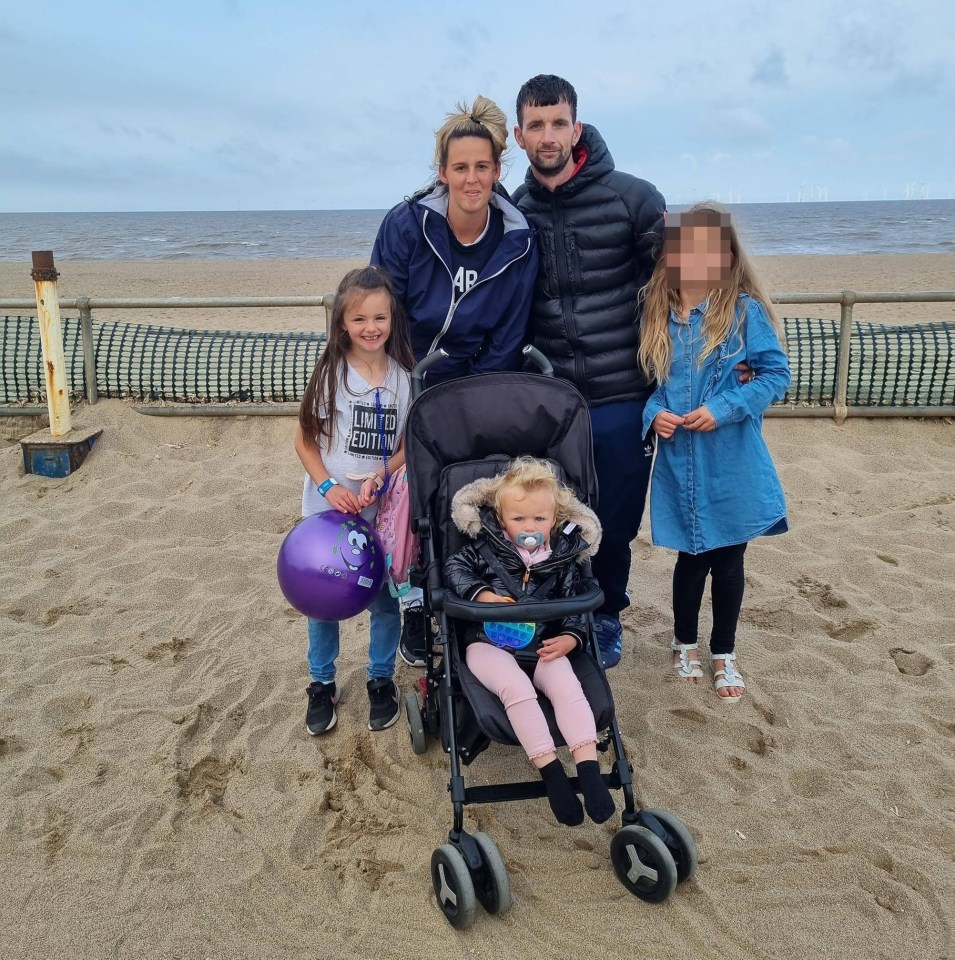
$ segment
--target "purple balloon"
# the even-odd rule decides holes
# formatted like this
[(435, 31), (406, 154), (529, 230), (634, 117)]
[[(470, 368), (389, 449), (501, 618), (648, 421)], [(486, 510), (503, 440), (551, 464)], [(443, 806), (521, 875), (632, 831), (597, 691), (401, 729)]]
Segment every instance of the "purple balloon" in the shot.
[(327, 621), (347, 620), (368, 608), (382, 587), (386, 573), (385, 556), (370, 524), (359, 516), (329, 510), (304, 518), (287, 535), (278, 553), (277, 570), (279, 585), (286, 599), (299, 612), (313, 619)]

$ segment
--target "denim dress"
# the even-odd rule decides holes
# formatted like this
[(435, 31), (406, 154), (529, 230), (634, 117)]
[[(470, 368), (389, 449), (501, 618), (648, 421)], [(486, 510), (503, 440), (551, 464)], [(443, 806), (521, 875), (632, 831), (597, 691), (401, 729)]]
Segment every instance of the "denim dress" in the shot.
[[(791, 380), (787, 358), (771, 322), (759, 301), (742, 294), (737, 305), (737, 324), (724, 342), (699, 365), (698, 358), (706, 339), (702, 334), (705, 303), (691, 311), (688, 321), (682, 321), (671, 311), (668, 328), (673, 346), (673, 358), (669, 374), (647, 401), (643, 418), (644, 436), (650, 431), (655, 416), (664, 410), (683, 416), (705, 404), (718, 426), (710, 432), (689, 431), (679, 426), (670, 440), (659, 439), (651, 480), (650, 501), (652, 537), (654, 544), (693, 554), (748, 541), (757, 536), (784, 533), (788, 528), (783, 490), (761, 431), (763, 413), (771, 403), (783, 397)], [(744, 360), (756, 374), (748, 384), (740, 384), (734, 366)]]

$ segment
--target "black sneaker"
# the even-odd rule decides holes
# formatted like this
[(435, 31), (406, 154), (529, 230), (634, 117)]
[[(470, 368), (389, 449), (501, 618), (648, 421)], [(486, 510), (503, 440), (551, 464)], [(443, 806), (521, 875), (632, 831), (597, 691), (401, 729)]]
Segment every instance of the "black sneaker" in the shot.
[(324, 684), (317, 682), (312, 682), (306, 689), (308, 700), (305, 727), (308, 734), (314, 736), (327, 732), (335, 726), (337, 719), (335, 706), (338, 701), (336, 683)]
[(368, 681), (367, 686), (370, 703), (369, 721), (368, 728), (373, 731), (378, 731), (388, 728), (398, 720), (400, 713), (398, 690), (392, 678), (379, 678)]
[(422, 608), (409, 608), (404, 613), (398, 651), (403, 661), (412, 667), (424, 667), (426, 651), (426, 633), (425, 616)]

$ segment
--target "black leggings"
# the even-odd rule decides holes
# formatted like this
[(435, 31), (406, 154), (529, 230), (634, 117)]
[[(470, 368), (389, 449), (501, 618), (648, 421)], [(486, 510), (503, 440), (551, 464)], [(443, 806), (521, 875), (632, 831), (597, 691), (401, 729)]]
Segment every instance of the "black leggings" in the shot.
[(744, 590), (744, 569), (743, 558), (747, 543), (742, 543), (696, 554), (679, 552), (673, 575), (673, 596), (674, 630), (677, 643), (692, 644), (698, 641), (698, 621), (707, 575), (712, 574), (712, 602), (713, 624), (710, 645), (712, 656), (734, 652), (735, 636)]

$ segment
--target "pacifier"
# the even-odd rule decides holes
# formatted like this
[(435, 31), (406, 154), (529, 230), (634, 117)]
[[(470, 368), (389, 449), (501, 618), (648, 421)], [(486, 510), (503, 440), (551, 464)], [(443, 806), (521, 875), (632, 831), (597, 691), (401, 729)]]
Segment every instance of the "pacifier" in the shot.
[[(533, 640), (536, 633), (537, 625), (532, 622), (483, 622), (483, 628), (484, 634), (491, 643), (498, 647), (505, 649), (522, 649), (528, 646)], [(515, 603), (513, 599), (507, 597), (506, 602)]]
[(533, 533), (527, 532), (521, 532), (516, 535), (516, 544), (532, 553), (543, 545), (544, 541), (544, 534), (538, 531)]

